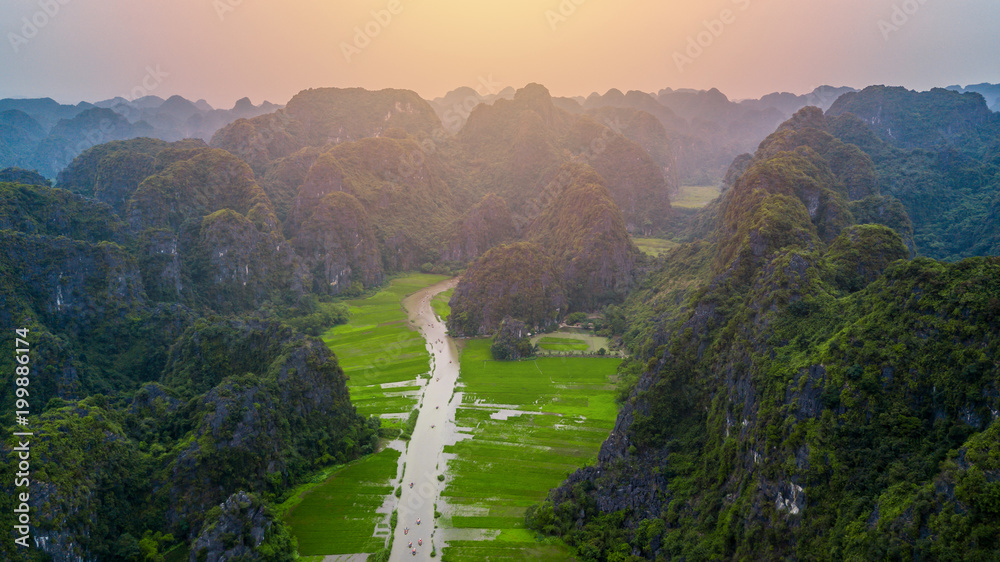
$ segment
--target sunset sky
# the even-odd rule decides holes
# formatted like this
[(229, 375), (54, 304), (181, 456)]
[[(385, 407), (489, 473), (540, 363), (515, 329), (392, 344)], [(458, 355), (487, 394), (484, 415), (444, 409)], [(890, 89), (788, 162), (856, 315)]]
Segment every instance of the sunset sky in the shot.
[[(872, 84), (902, 85), (913, 88), (1000, 81), (1000, 2), (989, 0), (259, 0), (6, 0), (0, 8), (4, 44), (0, 46), (0, 97), (52, 97), (61, 102), (91, 101), (143, 92), (207, 100), (216, 107), (230, 107), (240, 97), (283, 103), (303, 88), (325, 86), (412, 89), (427, 98), (491, 77), (493, 85), (519, 87), (529, 82), (542, 82), (556, 95), (583, 95), (609, 89), (718, 88), (735, 100), (777, 91), (806, 92), (822, 84), (861, 87)], [(359, 37), (356, 28), (375, 32)]]

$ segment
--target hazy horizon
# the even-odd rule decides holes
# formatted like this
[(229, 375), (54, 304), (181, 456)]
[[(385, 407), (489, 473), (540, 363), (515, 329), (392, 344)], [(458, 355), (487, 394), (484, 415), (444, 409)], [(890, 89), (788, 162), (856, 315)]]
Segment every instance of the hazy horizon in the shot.
[[(756, 96), (737, 98), (718, 87), (694, 88), (683, 88), (667, 86), (652, 90), (638, 90), (655, 96), (660, 90), (670, 88), (675, 91), (707, 91), (716, 88), (731, 101), (756, 100), (768, 94), (790, 94), (799, 96), (808, 94), (821, 87), (849, 87), (859, 90), (872, 86), (902, 87), (917, 91), (926, 91), (933, 88), (944, 88), (952, 86), (968, 87), (989, 82), (988, 81), (957, 84), (943, 84), (931, 86), (925, 89), (911, 88), (901, 84), (868, 84), (862, 85), (822, 84), (804, 91), (790, 92), (786, 90), (776, 90), (768, 91)], [(201, 96), (187, 96), (176, 93), (155, 92), (150, 94), (166, 100), (177, 94), (190, 102), (207, 101), (213, 109), (226, 110), (232, 109), (237, 101), (244, 97), (249, 98), (253, 105), (258, 106), (267, 102), (283, 107), (290, 100), (255, 99), (250, 95), (219, 104), (213, 103)], [(61, 105), (76, 105), (80, 103), (97, 103), (112, 99), (112, 97), (97, 99), (61, 99), (46, 94), (36, 96), (0, 96), (5, 99), (39, 99), (50, 98)], [(547, 88), (554, 97), (577, 98), (585, 98), (594, 93), (604, 95), (612, 89), (617, 89), (625, 93), (636, 90), (612, 87), (601, 91), (596, 90), (585, 93), (570, 94), (551, 91), (545, 83), (536, 82)], [(434, 95), (428, 95), (414, 90), (421, 98), (429, 101), (439, 98), (452, 91), (465, 87), (481, 90), (476, 84), (463, 84)], [(309, 88), (351, 88), (364, 86), (338, 85), (336, 86), (313, 86)], [(518, 85), (503, 85), (518, 90), (532, 82)], [(385, 86), (388, 88), (412, 90), (403, 86)], [(365, 88), (373, 92), (383, 88)]]
[(169, 3), (138, 3), (122, 0), (85, 3), (68, 0), (15, 0), (0, 7), (6, 45), (0, 46), (0, 97), (50, 97), (63, 103), (94, 101), (139, 93), (207, 100), (213, 107), (228, 108), (241, 97), (282, 104), (302, 89), (320, 87), (406, 88), (430, 99), (488, 77), (500, 88), (538, 82), (557, 96), (576, 96), (609, 90), (718, 89), (732, 99), (751, 99), (773, 92), (807, 93), (819, 85), (862, 87), (875, 84), (899, 85), (915, 90), (1000, 81), (1000, 61), (988, 54), (1000, 52), (1000, 35), (993, 30), (1000, 17), (1000, 5), (984, 0), (962, 0), (945, 4), (931, 0), (850, 0), (836, 4), (798, 0), (723, 0), (658, 3), (647, 0), (614, 3), (595, 0), (519, 0), (470, 6), (456, 0), (411, 5), (407, 0), (379, 0), (333, 6), (314, 0), (269, 5), (254, 0), (179, 0)]

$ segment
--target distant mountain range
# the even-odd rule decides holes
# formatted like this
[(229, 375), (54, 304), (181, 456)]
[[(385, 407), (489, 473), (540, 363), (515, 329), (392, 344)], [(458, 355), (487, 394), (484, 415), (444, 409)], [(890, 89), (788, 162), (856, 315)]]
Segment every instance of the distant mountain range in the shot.
[(93, 103), (83, 102), (73, 105), (60, 104), (50, 98), (34, 99), (0, 99), (0, 168), (13, 166), (37, 170), (46, 177), (53, 178), (78, 155), (86, 149), (109, 141), (145, 137), (155, 138), (171, 142), (187, 138), (198, 138), (208, 141), (218, 129), (236, 120), (273, 112), (281, 107), (269, 102), (256, 106), (247, 98), (240, 99), (231, 109), (215, 109), (204, 100), (192, 102), (178, 95), (165, 99), (152, 95), (130, 100), (118, 97)]
[(949, 86), (945, 89), (956, 91), (960, 93), (964, 93), (973, 92), (978, 93), (984, 97), (990, 109), (994, 112), (1000, 112), (1000, 84), (980, 83), (982, 84), (970, 85), (963, 87), (956, 85)]
[[(676, 162), (662, 162), (667, 176), (677, 178), (683, 183), (713, 184), (721, 180), (733, 158), (740, 154), (754, 151), (759, 143), (781, 123), (805, 106), (816, 106), (826, 111), (842, 94), (858, 91), (848, 87), (820, 86), (808, 94), (774, 93), (755, 99), (734, 101), (718, 90), (666, 89), (653, 93), (612, 89), (603, 94), (595, 92), (587, 96), (553, 98), (553, 103), (561, 109), (578, 114), (586, 113), (600, 120), (630, 119), (634, 116), (608, 112), (610, 108), (637, 110), (655, 117), (672, 140)], [(461, 129), (475, 105), (482, 103), (491, 104), (498, 99), (513, 99), (514, 89), (508, 88), (494, 94), (483, 95), (473, 88), (462, 87), (429, 101), (446, 129), (451, 133)], [(649, 150), (648, 144), (633, 138)]]
[[(177, 95), (164, 99), (154, 94), (131, 100), (117, 97), (92, 103), (60, 104), (50, 98), (30, 99), (0, 99), (0, 168), (13, 167), (32, 169), (51, 179), (85, 149), (108, 141), (149, 137), (171, 142), (187, 138), (197, 138), (209, 142), (216, 131), (237, 120), (273, 113), (283, 107), (270, 102), (254, 105), (248, 97), (238, 101), (231, 109), (216, 109), (203, 99), (194, 102)], [(824, 85), (803, 96), (779, 91), (756, 99), (732, 100), (718, 90), (666, 89), (653, 93), (612, 89), (602, 95), (595, 92), (586, 97), (555, 97), (552, 102), (562, 110), (607, 119), (610, 115), (605, 108), (627, 108), (643, 111), (655, 117), (674, 141), (673, 151), (677, 162), (661, 162), (669, 175), (684, 183), (719, 183), (735, 156), (752, 152), (773, 129), (806, 105), (828, 110), (841, 95), (858, 90)], [(453, 134), (462, 129), (475, 106), (513, 98), (516, 89), (509, 87), (484, 94), (472, 87), (461, 87), (428, 101), (446, 132)], [(966, 86), (950, 85), (947, 90), (981, 93), (992, 111), (1000, 111), (1000, 85), (985, 83)]]

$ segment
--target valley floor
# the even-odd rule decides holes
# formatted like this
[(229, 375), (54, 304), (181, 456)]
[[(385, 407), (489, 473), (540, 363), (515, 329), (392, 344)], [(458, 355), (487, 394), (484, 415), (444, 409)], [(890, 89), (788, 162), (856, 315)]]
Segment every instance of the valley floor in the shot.
[(467, 438), (446, 449), (449, 473), (441, 507), (443, 536), (448, 544), (443, 557), (444, 562), (495, 560), (572, 560), (570, 550), (559, 542), (540, 543), (524, 526), (525, 509), (547, 497), (548, 492), (578, 468), (595, 462), (598, 450), (613, 426), (617, 412), (611, 380), (621, 360), (609, 358), (544, 358), (515, 362), (500, 362), (490, 359), (490, 340), (470, 340), (463, 350), (456, 423)]
[[(434, 296), (453, 288), (455, 281), (439, 276), (413, 274), (393, 280), (387, 288), (371, 297), (350, 302), (352, 322), (329, 331), (323, 338), (335, 352), (348, 376), (352, 399), (362, 413), (382, 416), (383, 426), (403, 428), (413, 408), (420, 409), (410, 440), (392, 439), (384, 450), (330, 474), (323, 474), (286, 505), (286, 518), (299, 542), (300, 555), (314, 561), (379, 551), (393, 533), (390, 561), (440, 559), (444, 561), (501, 560), (573, 560), (570, 550), (556, 540), (541, 541), (522, 527), (526, 508), (540, 501), (572, 471), (595, 460), (598, 449), (612, 427), (616, 416), (612, 379), (620, 360), (611, 358), (553, 357), (517, 362), (495, 362), (490, 357), (488, 339), (464, 341), (460, 360), (459, 343), (450, 338), (439, 315), (447, 316), (447, 304)], [(412, 541), (418, 552), (412, 556), (408, 543)]]

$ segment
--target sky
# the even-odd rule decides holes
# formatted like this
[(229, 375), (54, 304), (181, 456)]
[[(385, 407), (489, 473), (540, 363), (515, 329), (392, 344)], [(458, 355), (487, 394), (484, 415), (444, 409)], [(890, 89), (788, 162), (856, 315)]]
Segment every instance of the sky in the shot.
[(432, 99), (462, 85), (478, 87), (481, 93), (538, 81), (555, 95), (574, 96), (615, 89), (654, 92), (664, 88), (718, 88), (732, 99), (755, 98), (774, 91), (805, 93), (820, 85), (863, 87), (877, 83), (919, 89), (1000, 81), (1000, 1), (980, 0), (5, 0), (0, 7), (0, 97), (51, 97), (63, 103), (154, 94), (164, 98), (176, 94), (227, 109), (240, 97), (283, 104), (300, 90), (312, 87), (406, 88)]

